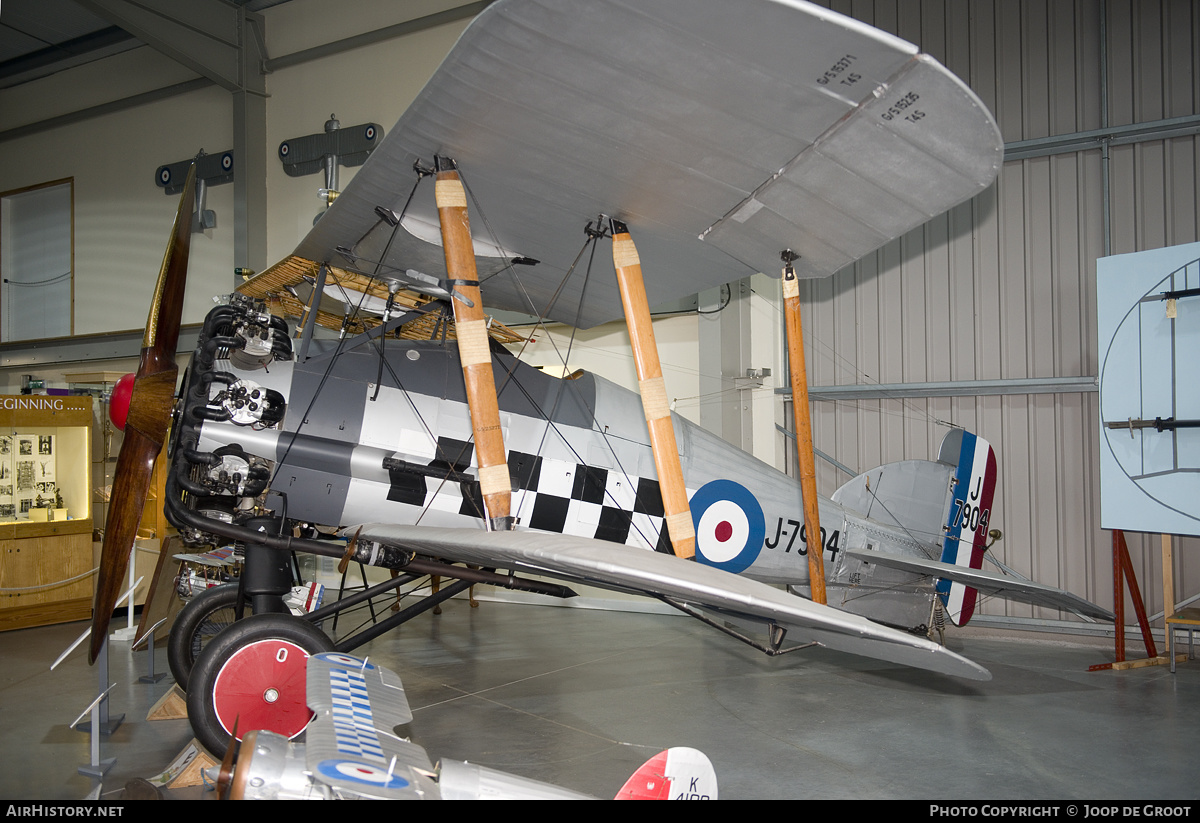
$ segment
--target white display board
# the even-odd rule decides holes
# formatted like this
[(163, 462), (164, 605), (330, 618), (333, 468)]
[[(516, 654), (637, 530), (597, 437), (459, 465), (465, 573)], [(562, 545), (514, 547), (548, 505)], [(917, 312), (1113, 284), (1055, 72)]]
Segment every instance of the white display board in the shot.
[(1200, 243), (1103, 258), (1097, 263), (1097, 291), (1101, 435), (1101, 528), (1172, 534), (1200, 535), (1200, 427), (1172, 427), (1185, 421), (1200, 421), (1200, 295), (1179, 295), (1173, 300), (1164, 299), (1164, 293), (1200, 289)]

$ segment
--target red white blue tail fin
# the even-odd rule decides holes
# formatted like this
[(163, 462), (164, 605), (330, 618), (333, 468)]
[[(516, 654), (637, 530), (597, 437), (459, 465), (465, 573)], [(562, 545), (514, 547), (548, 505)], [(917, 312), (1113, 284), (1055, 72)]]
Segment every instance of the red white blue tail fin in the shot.
[(707, 756), (696, 749), (677, 747), (661, 752), (650, 759), (633, 774), (613, 799), (620, 800), (694, 800), (717, 799), (717, 784), (714, 770)]
[[(943, 439), (938, 460), (958, 466), (952, 480), (941, 562), (966, 568), (981, 569), (986, 544), (997, 471), (995, 454), (987, 441), (962, 429), (954, 429)], [(937, 588), (948, 616), (954, 625), (963, 626), (969, 621), (975, 610), (977, 593), (975, 589), (960, 583), (943, 579), (938, 581)]]

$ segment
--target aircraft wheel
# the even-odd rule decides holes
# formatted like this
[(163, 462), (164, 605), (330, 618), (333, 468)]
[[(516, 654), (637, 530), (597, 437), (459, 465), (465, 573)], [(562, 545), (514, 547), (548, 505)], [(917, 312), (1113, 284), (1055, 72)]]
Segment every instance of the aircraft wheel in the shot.
[(189, 720), (196, 737), (210, 752), (221, 753), (227, 746), (236, 723), (239, 739), (250, 730), (269, 730), (292, 739), (302, 733), (313, 716), (306, 705), (306, 661), (311, 654), (334, 650), (333, 641), (306, 620), (289, 615), (261, 614), (237, 622), (212, 640), (200, 653), (191, 672), (187, 700)]
[[(169, 635), (167, 652), (169, 667), (178, 685), (186, 691), (191, 670), (202, 649), (219, 633), (235, 622), (238, 584), (234, 583), (213, 587), (199, 594), (185, 605), (176, 618)], [(254, 612), (248, 598), (243, 615), (248, 616)]]

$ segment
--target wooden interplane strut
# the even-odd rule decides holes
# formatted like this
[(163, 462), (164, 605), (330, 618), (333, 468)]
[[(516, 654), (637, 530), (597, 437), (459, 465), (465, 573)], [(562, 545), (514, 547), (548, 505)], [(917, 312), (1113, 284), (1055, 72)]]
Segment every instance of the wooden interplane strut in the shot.
[(690, 559), (695, 554), (695, 534), (670, 410), (667, 398), (646, 295), (638, 252), (626, 226), (614, 219), (611, 223), (613, 242), (613, 260), (632, 347), (640, 392), (664, 506), (665, 520), (675, 555)]
[(475, 444), (480, 489), (492, 528), (507, 529), (512, 527), (510, 512), (511, 488), (492, 366), (487, 326), (483, 310), (468, 214), (466, 194), (457, 170), (449, 169), (436, 173), (435, 194), (443, 241), (447, 272), (457, 299), (452, 300), (459, 353), (465, 382)]
[(795, 425), (799, 477), (803, 499), (805, 530), (807, 536), (810, 588), (813, 602), (826, 605), (826, 597), (823, 558), (824, 547), (820, 525), (815, 476), (816, 471), (813, 447), (798, 282), (792, 262), (795, 258), (790, 252), (784, 252), (785, 265), (782, 280)]

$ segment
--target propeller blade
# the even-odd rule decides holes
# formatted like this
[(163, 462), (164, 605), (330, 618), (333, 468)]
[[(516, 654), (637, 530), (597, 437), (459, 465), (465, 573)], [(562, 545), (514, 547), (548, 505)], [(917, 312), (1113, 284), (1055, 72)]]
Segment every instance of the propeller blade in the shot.
[(234, 774), (234, 761), (238, 751), (239, 743), (237, 735), (239, 716), (236, 716), (234, 721), (232, 733), (218, 773), (217, 784), (217, 796), (219, 800), (229, 800)]
[(94, 663), (103, 644), (128, 565), (128, 560), (151, 481), (155, 461), (165, 440), (173, 407), (177, 373), (175, 354), (178, 342), (187, 272), (195, 194), (195, 167), (193, 163), (182, 192), (171, 236), (164, 256), (146, 326), (140, 360), (133, 387), (124, 440), (117, 461), (99, 568), (92, 623), (89, 663)]

